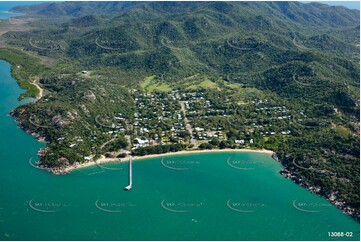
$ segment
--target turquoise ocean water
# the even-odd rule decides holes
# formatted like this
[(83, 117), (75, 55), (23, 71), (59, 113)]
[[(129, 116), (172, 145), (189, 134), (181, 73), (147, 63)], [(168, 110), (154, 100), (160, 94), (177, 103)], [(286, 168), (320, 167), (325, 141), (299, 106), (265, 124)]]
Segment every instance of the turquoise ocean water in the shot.
[(31, 2), (17, 1), (13, 2), (5, 1), (0, 1), (0, 19), (6, 19), (12, 17), (20, 16), (23, 14), (15, 13), (8, 12), (10, 9), (16, 6), (20, 6), (31, 5), (38, 3), (41, 3), (39, 2)]

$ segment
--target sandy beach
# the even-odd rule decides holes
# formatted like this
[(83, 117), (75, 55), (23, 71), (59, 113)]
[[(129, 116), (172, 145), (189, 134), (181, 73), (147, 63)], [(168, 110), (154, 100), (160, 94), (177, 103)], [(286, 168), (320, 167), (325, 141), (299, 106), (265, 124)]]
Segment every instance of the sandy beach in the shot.
[(37, 95), (36, 100), (40, 100), (44, 95), (44, 91), (43, 88), (40, 87), (37, 83), (39, 78), (37, 78), (31, 82), (30, 83), (37, 87), (37, 88), (39, 91), (38, 97)]
[[(161, 154), (154, 154), (142, 156), (132, 156), (132, 160), (135, 161), (145, 159), (161, 157), (167, 156), (182, 155), (187, 154), (206, 153), (210, 153), (233, 152), (249, 152), (266, 154), (267, 155), (271, 156), (275, 153), (273, 151), (264, 149), (255, 149), (257, 150), (249, 149), (216, 149), (212, 150), (190, 150), (186, 151), (172, 152)], [(73, 165), (68, 167), (63, 170), (66, 174), (74, 170), (93, 166), (100, 164), (111, 163), (126, 162), (129, 160), (129, 156), (124, 158), (105, 158), (104, 156), (94, 161), (89, 161), (89, 162), (78, 165)]]

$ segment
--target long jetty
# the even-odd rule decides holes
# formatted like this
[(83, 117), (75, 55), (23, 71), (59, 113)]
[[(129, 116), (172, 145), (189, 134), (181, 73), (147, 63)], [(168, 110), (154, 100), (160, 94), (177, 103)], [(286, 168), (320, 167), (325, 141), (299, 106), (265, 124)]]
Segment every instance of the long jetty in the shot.
[(125, 187), (124, 186), (124, 190), (131, 190), (132, 188), (132, 157), (130, 157), (129, 162), (129, 185)]

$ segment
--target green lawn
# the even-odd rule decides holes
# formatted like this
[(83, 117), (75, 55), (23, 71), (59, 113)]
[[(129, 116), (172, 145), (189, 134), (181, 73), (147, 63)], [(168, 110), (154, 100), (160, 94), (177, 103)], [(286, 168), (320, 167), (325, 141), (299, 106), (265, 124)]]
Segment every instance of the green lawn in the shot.
[(141, 82), (140, 87), (145, 91), (149, 93), (156, 91), (164, 92), (168, 92), (172, 90), (172, 88), (167, 84), (163, 82), (156, 80), (155, 79), (156, 76), (151, 76), (144, 78), (144, 80), (145, 81)]

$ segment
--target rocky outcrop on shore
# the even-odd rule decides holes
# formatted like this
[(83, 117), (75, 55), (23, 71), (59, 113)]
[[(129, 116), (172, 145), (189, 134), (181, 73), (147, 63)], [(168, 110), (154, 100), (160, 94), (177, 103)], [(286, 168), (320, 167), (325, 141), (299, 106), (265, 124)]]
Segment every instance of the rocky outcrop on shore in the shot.
[(337, 192), (327, 192), (325, 191), (320, 187), (312, 185), (305, 181), (303, 177), (298, 173), (296, 171), (292, 171), (292, 168), (288, 166), (285, 162), (279, 161), (281, 162), (283, 166), (283, 170), (279, 171), (284, 177), (293, 181), (298, 185), (305, 188), (312, 193), (316, 194), (325, 198), (331, 203), (344, 212), (344, 213), (349, 215), (359, 222), (360, 220), (360, 214), (353, 208), (346, 204), (346, 202), (340, 200), (337, 196)]

